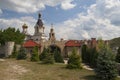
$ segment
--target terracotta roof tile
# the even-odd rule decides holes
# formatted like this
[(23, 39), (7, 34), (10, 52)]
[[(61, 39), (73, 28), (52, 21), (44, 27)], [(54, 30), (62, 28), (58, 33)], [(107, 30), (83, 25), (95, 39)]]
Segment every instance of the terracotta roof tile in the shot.
[(80, 47), (81, 45), (81, 41), (75, 40), (70, 40), (66, 42), (65, 45), (65, 46), (70, 47)]
[(26, 41), (23, 45), (23, 47), (32, 47), (39, 46), (40, 48), (40, 44), (37, 43), (32, 40), (30, 40)]

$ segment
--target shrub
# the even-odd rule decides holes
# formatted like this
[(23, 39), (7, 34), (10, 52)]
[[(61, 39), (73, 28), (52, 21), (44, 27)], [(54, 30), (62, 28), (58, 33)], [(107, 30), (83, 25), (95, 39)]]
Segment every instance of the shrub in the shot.
[(77, 55), (76, 49), (73, 49), (72, 53), (69, 57), (68, 63), (67, 66), (68, 69), (78, 69), (82, 68), (81, 64), (81, 60), (80, 55)]
[(17, 60), (26, 59), (26, 55), (25, 50), (23, 47), (21, 47), (19, 53), (18, 51)]
[(31, 55), (31, 61), (39, 61), (39, 60), (38, 47), (36, 45), (33, 50), (33, 53)]

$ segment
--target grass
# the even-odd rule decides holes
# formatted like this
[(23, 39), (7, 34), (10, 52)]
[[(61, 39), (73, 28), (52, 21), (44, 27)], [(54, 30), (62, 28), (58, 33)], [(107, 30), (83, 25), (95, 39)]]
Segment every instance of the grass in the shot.
[[(22, 74), (23, 75), (18, 75), (17, 73), (16, 77), (17, 75), (17, 79), (22, 80), (97, 80), (99, 79), (95, 78), (95, 75), (93, 71), (89, 71), (84, 69), (80, 70), (78, 69), (74, 70), (70, 70), (65, 68), (66, 65), (64, 64), (58, 64), (58, 63), (51, 65), (47, 65), (41, 64), (37, 62), (31, 62), (23, 60), (18, 60), (10, 59), (4, 62), (0, 62), (0, 74), (2, 74), (4, 75), (0, 75), (0, 80), (5, 80), (1, 77), (5, 77), (7, 75), (2, 73), (4, 73), (5, 68), (6, 70), (7, 68), (7, 64), (8, 66), (7, 62), (10, 62), (8, 63), (13, 62), (11, 63), (15, 62), (14, 63), (23, 67), (27, 70), (28, 70), (27, 72)], [(117, 80), (119, 80), (118, 78)]]

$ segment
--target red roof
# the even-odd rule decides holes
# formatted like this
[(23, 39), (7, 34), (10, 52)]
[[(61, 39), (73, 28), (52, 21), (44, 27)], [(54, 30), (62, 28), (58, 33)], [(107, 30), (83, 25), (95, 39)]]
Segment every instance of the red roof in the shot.
[(26, 41), (23, 45), (23, 47), (32, 47), (39, 46), (41, 45), (37, 43), (32, 40), (30, 40)]
[(81, 45), (81, 41), (75, 40), (70, 40), (66, 42), (65, 45), (65, 46), (70, 47), (80, 47)]

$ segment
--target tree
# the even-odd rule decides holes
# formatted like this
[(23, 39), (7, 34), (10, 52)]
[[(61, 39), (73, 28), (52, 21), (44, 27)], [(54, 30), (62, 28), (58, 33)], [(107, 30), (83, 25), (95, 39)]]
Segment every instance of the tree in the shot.
[(96, 65), (96, 60), (98, 56), (98, 51), (97, 53), (96, 47), (92, 48), (88, 48), (87, 45), (83, 45), (82, 48), (82, 60), (83, 62), (88, 64), (93, 67), (97, 66)]
[(120, 48), (119, 46), (116, 57), (116, 62), (120, 63)]
[(87, 45), (83, 45), (82, 48), (82, 61), (85, 63), (87, 63), (88, 56), (87, 58), (88, 55), (87, 52)]
[(89, 61), (90, 66), (95, 67), (96, 67), (98, 55), (98, 53), (95, 47), (94, 48), (90, 48), (89, 53), (90, 58)]
[(39, 61), (39, 60), (38, 47), (36, 45), (33, 50), (33, 52), (31, 56), (31, 61)]
[(26, 56), (25, 49), (22, 47), (21, 46), (19, 53), (18, 51), (17, 60), (20, 60), (28, 58)]
[(48, 52), (47, 49), (48, 51), (48, 49), (44, 47), (44, 48), (42, 52), (39, 56), (39, 59), (42, 61), (46, 56)]
[(116, 64), (114, 60), (115, 60), (114, 56), (111, 51), (110, 51), (105, 47), (104, 47), (100, 49), (97, 61), (97, 65), (95, 71), (98, 77), (102, 80), (114, 80), (116, 78), (117, 74)]
[[(2, 46), (3, 44), (4, 46), (5, 42), (9, 41), (13, 41), (17, 44), (20, 44), (24, 41), (25, 35), (20, 32), (18, 28), (17, 30), (14, 28), (9, 27), (9, 28), (2, 30), (0, 30), (0, 42)], [(8, 34), (9, 34), (9, 35), (8, 36)]]
[(55, 48), (54, 55), (55, 62), (62, 63), (64, 63), (63, 57), (62, 56), (60, 52), (61, 51), (59, 51), (56, 49)]
[(79, 54), (78, 56), (75, 48), (74, 48), (71, 55), (70, 54), (67, 66), (68, 69), (81, 69), (82, 68), (81, 63), (81, 59)]
[(54, 64), (55, 60), (54, 62), (54, 57), (53, 53), (50, 53), (50, 49), (48, 47), (46, 51), (48, 52), (46, 52), (44, 57), (42, 61), (43, 64)]

